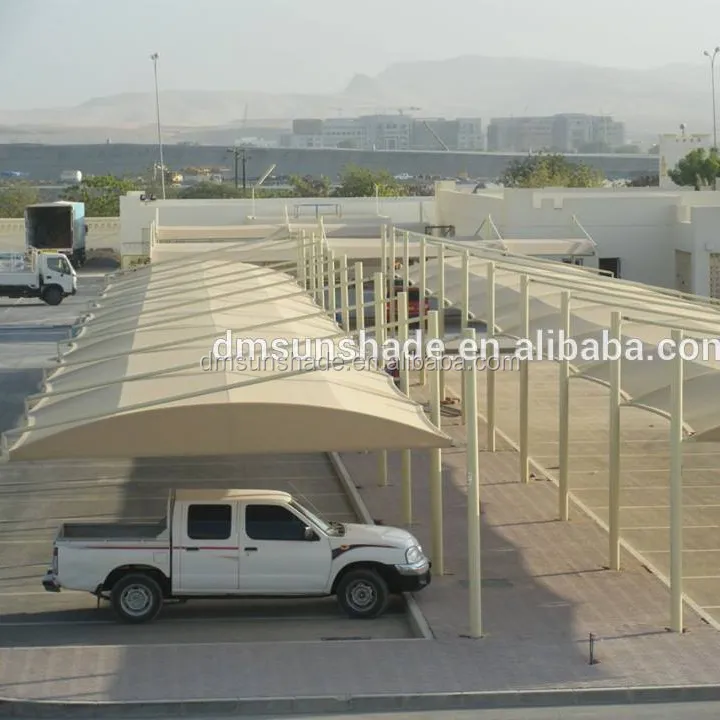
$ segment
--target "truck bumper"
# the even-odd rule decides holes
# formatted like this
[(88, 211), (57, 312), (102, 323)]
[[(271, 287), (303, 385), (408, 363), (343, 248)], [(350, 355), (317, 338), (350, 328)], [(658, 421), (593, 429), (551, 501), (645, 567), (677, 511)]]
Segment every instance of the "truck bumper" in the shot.
[(431, 563), (427, 561), (413, 565), (396, 565), (395, 568), (397, 575), (396, 581), (399, 587), (402, 592), (415, 592), (421, 590), (430, 584), (432, 578), (431, 573)]
[(61, 587), (57, 579), (52, 570), (48, 570), (43, 578), (42, 583), (43, 587), (46, 591), (54, 593), (58, 593), (61, 591)]

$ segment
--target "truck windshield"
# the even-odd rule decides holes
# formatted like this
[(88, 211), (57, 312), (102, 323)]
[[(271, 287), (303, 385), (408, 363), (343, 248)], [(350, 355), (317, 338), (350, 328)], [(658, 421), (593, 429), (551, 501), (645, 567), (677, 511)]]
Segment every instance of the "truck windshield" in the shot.
[(295, 510), (304, 515), (314, 523), (321, 530), (326, 533), (330, 532), (331, 526), (328, 522), (324, 520), (317, 515), (311, 512), (306, 508), (292, 501), (292, 506)]

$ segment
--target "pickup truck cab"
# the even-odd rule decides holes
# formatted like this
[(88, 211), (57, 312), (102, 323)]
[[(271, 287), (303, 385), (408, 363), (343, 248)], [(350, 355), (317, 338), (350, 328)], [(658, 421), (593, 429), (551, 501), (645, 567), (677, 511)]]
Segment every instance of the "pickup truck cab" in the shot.
[(118, 619), (135, 624), (155, 619), (167, 599), (249, 597), (318, 597), (335, 595), (344, 611), (351, 617), (372, 618), (384, 613), (391, 594), (422, 589), (430, 582), (430, 564), (416, 538), (404, 529), (382, 526), (328, 522), (299, 504), (289, 493), (263, 490), (178, 490), (170, 493), (166, 518), (159, 522), (144, 524), (63, 524), (54, 542), (52, 566), (42, 581), (45, 590), (59, 593), (62, 589), (84, 591), (110, 601)]

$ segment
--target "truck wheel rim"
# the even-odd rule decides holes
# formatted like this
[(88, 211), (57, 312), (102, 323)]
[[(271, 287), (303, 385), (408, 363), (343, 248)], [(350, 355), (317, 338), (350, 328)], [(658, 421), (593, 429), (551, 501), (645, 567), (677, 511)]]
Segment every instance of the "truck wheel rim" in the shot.
[(348, 603), (353, 609), (362, 611), (372, 607), (376, 600), (376, 592), (374, 587), (369, 582), (363, 581), (359, 581), (351, 584), (346, 593), (346, 598)]
[(152, 605), (153, 600), (152, 594), (147, 587), (140, 585), (131, 585), (124, 589), (121, 595), (120, 602), (122, 608), (128, 615), (135, 616), (145, 615)]

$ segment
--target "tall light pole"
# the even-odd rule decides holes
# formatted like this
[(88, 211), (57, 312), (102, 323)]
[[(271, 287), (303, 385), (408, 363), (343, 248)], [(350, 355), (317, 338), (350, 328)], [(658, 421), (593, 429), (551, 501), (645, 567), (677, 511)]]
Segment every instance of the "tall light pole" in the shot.
[(718, 149), (717, 136), (717, 123), (716, 100), (716, 92), (715, 63), (716, 59), (720, 53), (720, 46), (717, 46), (712, 53), (708, 51), (704, 51), (704, 55), (709, 59), (711, 72), (712, 94), (713, 118), (713, 148)]
[(157, 65), (159, 57), (158, 53), (154, 53), (149, 57), (153, 61), (154, 73), (155, 92), (156, 106), (156, 116), (159, 152), (160, 170), (161, 179), (162, 199), (166, 200), (165, 179), (165, 169), (163, 155), (163, 148), (161, 127), (160, 112), (159, 90), (158, 79), (158, 72)]

